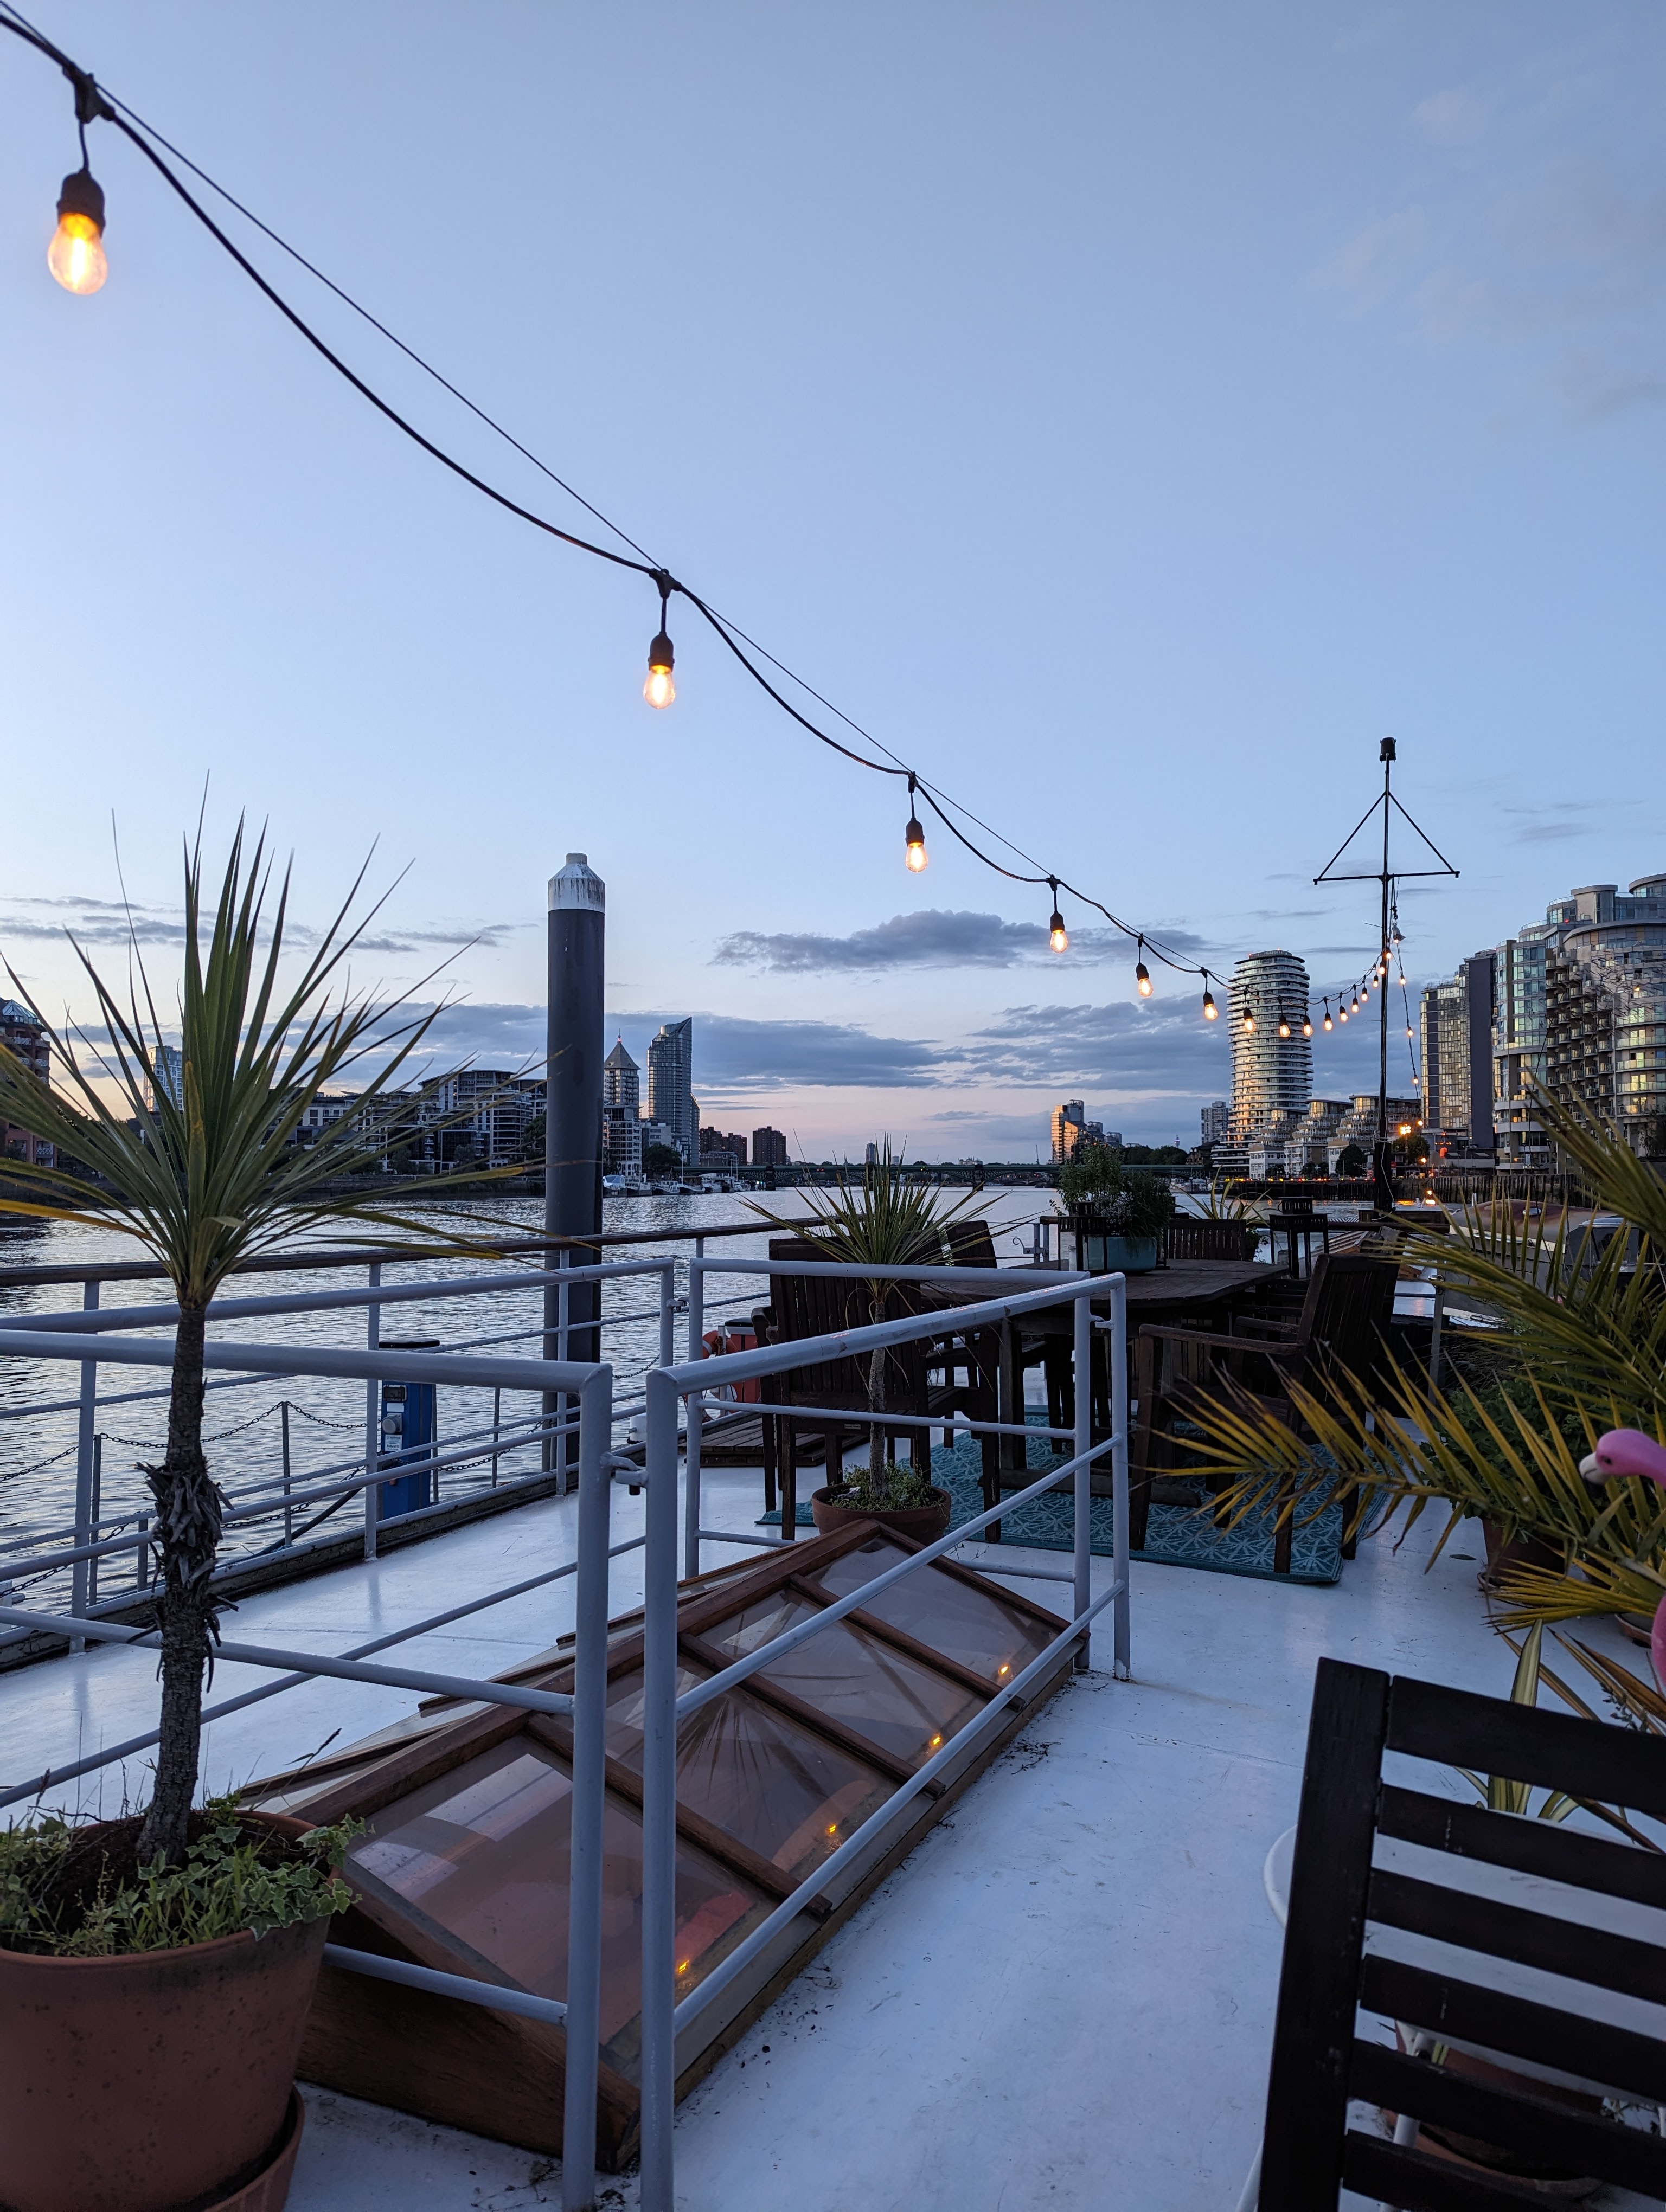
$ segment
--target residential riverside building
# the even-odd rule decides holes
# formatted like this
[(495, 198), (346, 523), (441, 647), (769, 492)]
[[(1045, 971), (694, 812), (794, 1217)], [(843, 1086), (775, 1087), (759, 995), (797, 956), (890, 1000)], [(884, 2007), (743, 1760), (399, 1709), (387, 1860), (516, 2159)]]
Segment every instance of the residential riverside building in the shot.
[(724, 1133), (708, 1125), (699, 1129), (699, 1151), (702, 1164), (707, 1163), (710, 1155), (718, 1154), (728, 1156), (721, 1164), (738, 1167), (747, 1165), (747, 1138), (740, 1133)]
[(528, 1122), (545, 1106), (545, 1086), (542, 1080), (526, 1079), (505, 1070), (468, 1068), (422, 1085), (426, 1157), (431, 1163), (447, 1164), (471, 1157), (493, 1168), (520, 1161)]
[(619, 1039), (603, 1063), (603, 1173), (635, 1180), (641, 1177), (642, 1164), (642, 1138), (640, 1109), (640, 1069)]
[(1493, 1053), (1496, 951), (1489, 949), (1464, 961), (1452, 979), (1425, 988), (1420, 995), (1422, 1122), (1432, 1148), (1482, 1152), (1493, 1151)]
[(1500, 1163), (1549, 1167), (1553, 1152), (1528, 1095), (1533, 1081), (1558, 1100), (1584, 1103), (1617, 1123), (1639, 1154), (1666, 1156), (1666, 873), (1633, 878), (1626, 895), (1613, 883), (1579, 887), (1547, 908), (1544, 923), (1530, 925), (1496, 948), (1493, 1048), (1494, 1121)]
[(147, 1085), (148, 1102), (154, 1111), (159, 1094), (163, 1095), (178, 1109), (184, 1109), (184, 1062), (182, 1048), (159, 1043), (153, 1050), (152, 1060), (155, 1079)]
[(698, 1109), (691, 1090), (693, 1020), (689, 1018), (663, 1025), (648, 1046), (647, 1118), (664, 1124), (669, 1133), (666, 1140), (677, 1147), (685, 1165), (694, 1166), (697, 1159)]
[[(1357, 1148), (1369, 1160), (1378, 1127), (1378, 1098), (1375, 1092), (1354, 1095), (1347, 1109), (1324, 1139), (1327, 1172), (1336, 1175), (1339, 1163), (1350, 1147)], [(1385, 1100), (1388, 1136), (1391, 1145), (1402, 1127), (1418, 1128), (1424, 1114), (1418, 1097), (1389, 1097)]]
[(1122, 1141), (1120, 1131), (1108, 1136), (1101, 1122), (1086, 1119), (1085, 1103), (1079, 1099), (1064, 1102), (1054, 1109), (1050, 1122), (1052, 1159), (1055, 1164), (1072, 1159), (1084, 1146), (1106, 1146), (1119, 1149)]
[[(51, 1083), (51, 1047), (41, 1024), (27, 1006), (9, 999), (0, 999), (0, 1042), (44, 1084)], [(11, 1124), (0, 1121), (0, 1156), (48, 1166), (55, 1164), (55, 1151), (51, 1143)]]
[(1212, 1146), (1225, 1141), (1230, 1133), (1231, 1112), (1226, 1101), (1217, 1101), (1205, 1106), (1201, 1110), (1201, 1144)]
[(1298, 1116), (1306, 1113), (1312, 1090), (1312, 1049), (1309, 1036), (1309, 977), (1301, 958), (1281, 950), (1250, 955), (1237, 963), (1229, 988), (1232, 1082), (1231, 1135), (1243, 1145), (1277, 1112)]
[(777, 1167), (787, 1165), (788, 1158), (787, 1143), (784, 1133), (767, 1125), (753, 1131), (751, 1137), (751, 1163), (757, 1167)]

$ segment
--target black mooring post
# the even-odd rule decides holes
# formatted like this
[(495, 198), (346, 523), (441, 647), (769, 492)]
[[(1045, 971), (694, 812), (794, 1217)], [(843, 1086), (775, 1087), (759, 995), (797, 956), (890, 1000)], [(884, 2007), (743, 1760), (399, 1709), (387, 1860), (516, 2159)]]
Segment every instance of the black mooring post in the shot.
[[(548, 887), (548, 1046), (544, 1218), (546, 1233), (557, 1236), (598, 1237), (602, 1225), (602, 1081), (605, 973), (605, 885), (581, 853), (571, 853)], [(599, 1358), (599, 1285), (575, 1284), (568, 1292), (568, 1356), (579, 1361)], [(559, 1290), (545, 1290), (545, 1357), (558, 1358)], [(580, 1443), (575, 1430), (559, 1455), (546, 1443), (544, 1465), (576, 1470)], [(569, 1267), (599, 1262), (601, 1247), (569, 1248)], [(567, 1414), (575, 1414), (577, 1399), (562, 1396), (558, 1402)], [(556, 1411), (558, 1400), (546, 1397), (545, 1413)]]

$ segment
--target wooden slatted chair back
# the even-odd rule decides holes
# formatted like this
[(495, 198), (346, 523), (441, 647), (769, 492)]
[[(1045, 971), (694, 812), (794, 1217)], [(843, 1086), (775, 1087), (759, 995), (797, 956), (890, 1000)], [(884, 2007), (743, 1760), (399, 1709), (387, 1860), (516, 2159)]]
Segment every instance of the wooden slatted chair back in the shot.
[[(1666, 2099), (1666, 1856), (1624, 1839), (1461, 1802), (1383, 1775), (1386, 1753), (1499, 1776), (1666, 1820), (1666, 1741), (1329, 1659), (1318, 1662), (1295, 1848), (1263, 2144), (1260, 2203), (1268, 2212), (1335, 2212), (1342, 2190), (1408, 2212), (1492, 2212), (1543, 2200), (1551, 2177), (1594, 2177), (1657, 2203), (1666, 2193), (1666, 2144), (1651, 2127)], [(1353, 2101), (1378, 2108), (1377, 2125), (1349, 2117)], [(1383, 2021), (1397, 2023), (1396, 2041), (1383, 2040)]]
[(1255, 1260), (1259, 1232), (1255, 1224), (1228, 1220), (1177, 1216), (1170, 1220), (1164, 1233), (1165, 1255), (1169, 1259), (1245, 1261)]
[(949, 1222), (945, 1231), (947, 1264), (956, 1267), (995, 1267), (998, 1262), (988, 1222), (980, 1218)]

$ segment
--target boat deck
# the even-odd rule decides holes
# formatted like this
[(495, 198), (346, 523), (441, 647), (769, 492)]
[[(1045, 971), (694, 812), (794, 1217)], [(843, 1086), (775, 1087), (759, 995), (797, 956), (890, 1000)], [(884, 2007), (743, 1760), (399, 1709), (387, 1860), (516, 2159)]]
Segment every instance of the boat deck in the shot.
[[(1281, 1940), (1261, 1881), (1267, 1849), (1295, 1817), (1313, 1667), (1326, 1654), (1505, 1695), (1512, 1664), (1474, 1589), (1480, 1531), (1466, 1531), (1427, 1574), (1432, 1516), (1400, 1550), (1369, 1540), (1335, 1588), (1302, 1587), (1135, 1563), (1133, 1682), (1096, 1669), (1067, 1686), (678, 2111), (678, 2203), (684, 2212), (775, 2212), (855, 2204), (877, 2212), (1204, 2212), (1235, 2205), (1257, 2137)], [(573, 1555), (576, 1501), (555, 1498), (392, 1555), (245, 1601), (228, 1633), (330, 1653)], [(290, 2212), (496, 2212), (560, 2201), (553, 2162), (323, 2092), (313, 2092)], [(154, 1724), (155, 1657), (107, 1647), (0, 1679), (0, 1732), (10, 1783)], [(212, 1786), (239, 1784), (405, 1716), (416, 1698), (398, 1690), (316, 1680), (210, 1728), (204, 1765)], [(405, 1664), (463, 1673), (496, 1673), (549, 1643), (572, 1623), (569, 1581), (400, 1647)], [(145, 1793), (141, 1762), (73, 1782), (47, 1800), (112, 1814)], [(706, 1477), (713, 1524), (745, 1527), (761, 1509), (757, 1474), (713, 1469)], [(640, 1553), (615, 1563), (615, 1610), (639, 1596)], [(256, 1685), (255, 1669), (222, 1668), (216, 1696)], [(635, 1533), (642, 1503), (618, 1492), (618, 1534)], [(629, 2177), (603, 2186), (602, 2203), (634, 2204)]]

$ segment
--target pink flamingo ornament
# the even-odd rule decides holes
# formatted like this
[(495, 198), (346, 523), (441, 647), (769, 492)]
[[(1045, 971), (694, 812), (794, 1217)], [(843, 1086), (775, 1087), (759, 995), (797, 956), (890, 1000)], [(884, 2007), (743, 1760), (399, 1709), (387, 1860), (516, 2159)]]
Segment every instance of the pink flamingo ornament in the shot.
[[(1599, 1439), (1594, 1451), (1580, 1462), (1580, 1474), (1595, 1486), (1629, 1477), (1644, 1477), (1666, 1490), (1666, 1448), (1640, 1431), (1623, 1429), (1608, 1432)], [(1651, 1653), (1657, 1679), (1666, 1686), (1666, 1596), (1663, 1598), (1653, 1620), (1651, 1638)]]

